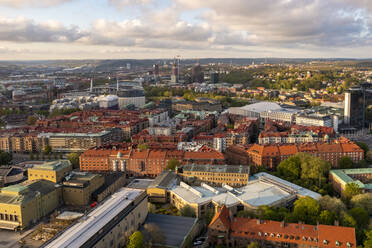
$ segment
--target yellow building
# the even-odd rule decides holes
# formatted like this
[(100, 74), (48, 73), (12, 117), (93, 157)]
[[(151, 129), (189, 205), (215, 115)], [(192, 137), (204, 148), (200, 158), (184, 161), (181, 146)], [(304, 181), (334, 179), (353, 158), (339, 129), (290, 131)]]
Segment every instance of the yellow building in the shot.
[(239, 187), (248, 184), (250, 167), (241, 165), (196, 165), (192, 164), (190, 165), (185, 165), (178, 169), (177, 174), (182, 177), (183, 180), (187, 182), (196, 182), (198, 181), (220, 186), (226, 184), (235, 187)]
[(168, 191), (171, 187), (176, 185), (179, 181), (175, 173), (171, 171), (163, 171), (160, 175), (156, 177), (154, 181), (147, 187), (146, 191), (149, 197), (149, 201), (155, 203), (165, 203), (169, 201), (168, 192)]
[(89, 204), (91, 200), (92, 193), (102, 186), (104, 184), (105, 180), (102, 175), (85, 172), (73, 172), (66, 177), (66, 181), (63, 182), (63, 199), (65, 204), (68, 205), (83, 206)]
[(55, 160), (57, 161), (47, 162), (48, 163), (34, 165), (34, 167), (29, 169), (28, 170), (28, 180), (32, 180), (43, 179), (56, 183), (58, 183), (73, 169), (69, 160)]
[(0, 194), (0, 229), (21, 230), (29, 226), (56, 209), (60, 203), (60, 192), (58, 187), (56, 187), (54, 183), (44, 180), (38, 180), (34, 181), (26, 181), (22, 183), (2, 188)]

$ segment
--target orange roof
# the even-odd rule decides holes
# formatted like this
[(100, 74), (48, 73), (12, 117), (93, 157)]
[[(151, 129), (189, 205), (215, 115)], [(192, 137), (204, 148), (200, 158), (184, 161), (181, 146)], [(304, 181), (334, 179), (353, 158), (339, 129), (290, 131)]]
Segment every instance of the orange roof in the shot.
[(211, 226), (218, 220), (220, 220), (226, 229), (228, 229), (230, 228), (229, 211), (225, 205), (221, 208), (221, 210), (216, 213), (213, 218), (209, 225), (210, 226)]
[(298, 151), (297, 146), (292, 144), (287, 144), (289, 145), (283, 145), (279, 146), (279, 151), (281, 156), (285, 156), (292, 155), (298, 153)]

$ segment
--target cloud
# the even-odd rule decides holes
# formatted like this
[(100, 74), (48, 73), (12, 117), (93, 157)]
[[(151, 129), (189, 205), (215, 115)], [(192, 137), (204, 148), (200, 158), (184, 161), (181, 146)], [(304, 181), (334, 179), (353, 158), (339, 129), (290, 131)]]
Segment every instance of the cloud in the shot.
[(0, 0), (0, 6), (5, 6), (18, 8), (27, 7), (49, 7), (54, 6), (65, 3), (74, 1), (76, 0)]
[(10, 19), (12, 18), (0, 18), (0, 41), (27, 42), (71, 42), (76, 41), (83, 37), (85, 33), (79, 30), (77, 26), (66, 27), (62, 24), (58, 22), (52, 21), (37, 23), (32, 20), (20, 17), (21, 18)]
[(108, 0), (108, 3), (114, 6), (121, 8), (129, 6), (145, 6), (153, 3), (155, 1), (153, 0)]

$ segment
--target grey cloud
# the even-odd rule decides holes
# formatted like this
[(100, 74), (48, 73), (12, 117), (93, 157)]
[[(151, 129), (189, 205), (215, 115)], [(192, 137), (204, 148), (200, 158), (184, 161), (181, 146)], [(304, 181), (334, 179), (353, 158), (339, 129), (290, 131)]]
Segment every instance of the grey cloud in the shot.
[(77, 26), (65, 27), (61, 23), (54, 22), (36, 23), (32, 20), (22, 18), (12, 19), (0, 18), (0, 40), (4, 41), (25, 42), (70, 42), (75, 41), (83, 37), (85, 34), (79, 30)]

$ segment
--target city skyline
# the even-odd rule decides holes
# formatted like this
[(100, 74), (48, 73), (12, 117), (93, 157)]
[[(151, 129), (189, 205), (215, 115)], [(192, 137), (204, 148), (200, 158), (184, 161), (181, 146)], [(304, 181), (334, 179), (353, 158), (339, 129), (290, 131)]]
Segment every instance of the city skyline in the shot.
[(157, 0), (38, 0), (0, 0), (0, 60), (78, 59), (135, 59), (170, 58), (179, 54), (186, 58), (220, 57), (225, 58), (274, 57), (299, 58), (372, 58), (372, 4), (362, 0), (332, 0), (328, 1), (312, 0), (275, 0), (253, 1), (231, 0), (228, 5), (219, 0)]

